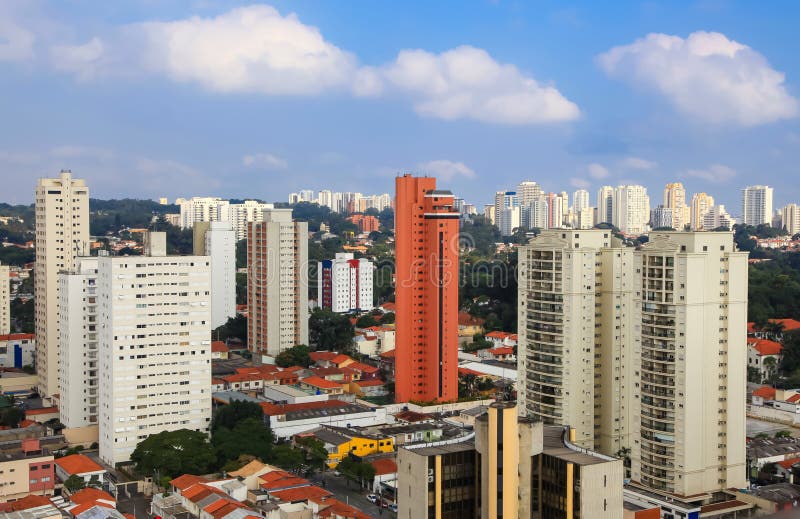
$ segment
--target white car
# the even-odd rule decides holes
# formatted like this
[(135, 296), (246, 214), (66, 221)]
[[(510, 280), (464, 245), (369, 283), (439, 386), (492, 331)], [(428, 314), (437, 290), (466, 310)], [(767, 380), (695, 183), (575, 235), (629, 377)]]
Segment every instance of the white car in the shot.
[(398, 505), (395, 503), (391, 503), (390, 505), (389, 503), (388, 509), (393, 512), (396, 513), (398, 512)]
[(376, 503), (378, 500), (378, 496), (374, 494), (369, 494), (368, 496), (367, 494), (367, 499), (372, 503)]

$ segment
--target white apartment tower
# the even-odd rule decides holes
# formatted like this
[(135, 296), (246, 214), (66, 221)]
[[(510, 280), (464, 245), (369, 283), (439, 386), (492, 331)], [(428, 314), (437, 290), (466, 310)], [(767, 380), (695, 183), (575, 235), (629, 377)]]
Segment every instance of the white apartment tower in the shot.
[(59, 295), (59, 349), (60, 353), (59, 374), (59, 409), (61, 422), (68, 428), (97, 427), (99, 422), (99, 371), (100, 367), (99, 348), (100, 324), (98, 318), (98, 290), (97, 281), (98, 257), (77, 257), (73, 269), (61, 272), (58, 277)]
[(691, 201), (690, 214), (690, 226), (692, 231), (697, 231), (704, 230), (704, 218), (714, 205), (714, 198), (704, 192), (693, 194)]
[(635, 353), (635, 330), (637, 310), (634, 304), (633, 249), (624, 247), (608, 230), (546, 230), (519, 250), (519, 313), (518, 370), (521, 382), (517, 387), (520, 413), (550, 424), (568, 424), (576, 430), (575, 443), (585, 448), (595, 448), (612, 453), (630, 444), (633, 379), (633, 357)]
[(11, 329), (10, 306), (10, 272), (9, 267), (0, 264), (0, 335), (9, 334)]
[(165, 233), (151, 233), (146, 236), (145, 256), (98, 257), (98, 290), (100, 335), (100, 458), (110, 465), (128, 460), (137, 444), (152, 434), (184, 428), (204, 432), (208, 430), (211, 414), (211, 368), (210, 325), (211, 313), (210, 258), (202, 256), (166, 256)]
[(763, 185), (747, 186), (742, 191), (742, 224), (756, 226), (762, 224), (771, 224), (771, 220), (773, 215), (773, 188)]
[(195, 256), (209, 256), (211, 266), (211, 326), (212, 330), (226, 323), (228, 319), (236, 316), (236, 235), (229, 222), (195, 222), (193, 237), (193, 251)]
[(595, 219), (596, 223), (607, 223), (612, 224), (614, 220), (614, 188), (610, 186), (602, 186), (597, 193), (597, 215)]
[(517, 193), (519, 206), (525, 205), (536, 199), (544, 194), (542, 189), (535, 181), (522, 181), (517, 187), (516, 193)]
[(318, 302), (321, 307), (339, 313), (349, 312), (356, 310), (365, 311), (373, 308), (373, 276), (374, 264), (365, 258), (355, 259), (353, 253), (336, 253), (335, 259), (318, 262)]
[(619, 228), (621, 232), (629, 234), (642, 234), (648, 232), (648, 223), (650, 219), (650, 203), (646, 188), (639, 185), (623, 185), (616, 188), (614, 192), (614, 219), (612, 223)]
[(579, 214), (582, 210), (590, 207), (590, 199), (589, 192), (584, 189), (578, 189), (573, 194), (573, 206), (572, 206), (574, 214)]
[(250, 350), (263, 356), (274, 357), (284, 350), (300, 344), (308, 344), (308, 286), (307, 273), (308, 251), (308, 223), (292, 221), (292, 209), (273, 209), (264, 212), (264, 222), (249, 223), (247, 246), (248, 278), (248, 343)]
[(58, 327), (59, 318), (58, 271), (74, 269), (76, 256), (89, 255), (89, 190), (83, 180), (73, 179), (69, 171), (62, 171), (58, 178), (43, 178), (38, 181), (35, 196), (35, 244), (36, 258), (34, 276), (36, 349), (36, 367), (39, 378), (39, 390), (42, 396), (51, 396), (58, 391), (59, 356), (58, 347), (59, 336)]
[(690, 224), (690, 209), (686, 203), (686, 190), (681, 182), (667, 184), (664, 189), (663, 204), (664, 207), (672, 210), (672, 222), (671, 227), (678, 231), (684, 230), (685, 226)]
[(783, 226), (791, 237), (799, 233), (800, 233), (800, 207), (796, 204), (787, 204), (781, 211), (781, 221)]
[(515, 191), (498, 191), (495, 195), (495, 208), (494, 212), (497, 226), (503, 236), (509, 236), (513, 234), (513, 229), (519, 227), (521, 223), (520, 219), (519, 198)]
[(263, 211), (266, 209), (273, 209), (273, 204), (267, 203), (263, 203), (253, 200), (246, 200), (240, 204), (230, 204), (227, 209), (228, 213), (226, 219), (230, 222), (232, 227), (236, 234), (236, 239), (239, 240), (245, 239), (247, 235), (247, 224), (251, 222), (263, 220)]
[(726, 212), (724, 205), (714, 205), (704, 214), (703, 221), (703, 229), (708, 230), (713, 230), (722, 227), (732, 230), (735, 222), (733, 218)]
[(744, 488), (747, 483), (745, 471), (746, 341), (747, 301), (747, 254), (736, 251), (730, 232), (703, 233), (652, 232), (649, 241), (636, 253), (637, 301), (641, 311), (641, 360), (636, 370), (640, 372), (634, 409), (634, 441), (631, 446), (632, 479), (652, 488), (684, 496), (704, 493), (723, 488)]
[(180, 206), (181, 229), (191, 229), (196, 222), (223, 221), (228, 220), (228, 210), (229, 202), (220, 198), (212, 197), (193, 197), (190, 199), (181, 201)]

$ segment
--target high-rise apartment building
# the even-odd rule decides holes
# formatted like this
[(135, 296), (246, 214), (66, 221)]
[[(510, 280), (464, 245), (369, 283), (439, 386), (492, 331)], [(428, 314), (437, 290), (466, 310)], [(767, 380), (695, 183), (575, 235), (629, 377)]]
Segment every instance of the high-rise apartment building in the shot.
[(215, 329), (226, 323), (228, 319), (236, 316), (236, 235), (229, 222), (198, 222), (194, 224), (193, 243), (193, 251), (195, 256), (209, 256), (211, 265), (211, 330)]
[(633, 249), (625, 247), (607, 230), (550, 230), (542, 232), (519, 251), (519, 312), (518, 371), (525, 374), (517, 388), (521, 413), (549, 424), (568, 424), (575, 429), (575, 442), (580, 446), (612, 453), (629, 444), (634, 380), (632, 359), (635, 354), (636, 309), (634, 305)]
[(636, 255), (636, 272), (640, 285), (637, 297), (641, 310), (641, 362), (637, 369), (640, 373), (634, 409), (635, 432), (632, 446), (632, 479), (650, 487), (684, 496), (708, 492), (722, 488), (742, 488), (746, 485), (745, 468), (746, 342), (747, 300), (747, 253), (736, 252), (732, 234), (728, 232), (681, 233), (655, 232)]
[(533, 200), (538, 198), (544, 194), (542, 188), (535, 181), (522, 181), (517, 187), (516, 193), (518, 198), (518, 205), (523, 206), (528, 204)]
[(274, 208), (272, 203), (263, 203), (253, 200), (246, 200), (239, 204), (229, 204), (227, 208), (227, 216), (225, 219), (229, 221), (236, 234), (237, 241), (247, 238), (247, 223), (252, 222), (263, 221), (263, 210)]
[(650, 219), (650, 203), (646, 188), (639, 185), (623, 185), (618, 187), (614, 191), (614, 219), (612, 222), (621, 232), (629, 234), (642, 234), (648, 232), (648, 223)]
[(664, 189), (663, 204), (664, 207), (672, 210), (672, 224), (668, 227), (671, 227), (678, 231), (684, 230), (685, 226), (690, 224), (690, 209), (686, 202), (686, 192), (683, 184), (679, 182), (667, 184)]
[(58, 391), (59, 358), (58, 345), (59, 337), (58, 326), (59, 318), (58, 273), (63, 270), (72, 270), (75, 266), (75, 257), (89, 254), (89, 190), (83, 180), (73, 179), (69, 171), (62, 171), (58, 178), (44, 178), (38, 180), (35, 197), (35, 242), (36, 260), (34, 273), (35, 325), (37, 342), (36, 367), (39, 378), (39, 389), (42, 396), (51, 396)]
[(249, 223), (247, 246), (248, 278), (248, 343), (250, 350), (262, 356), (274, 357), (284, 350), (300, 344), (308, 344), (308, 286), (307, 273), (308, 251), (308, 223), (292, 221), (292, 209), (272, 209), (264, 211), (264, 221)]
[(11, 330), (10, 303), (10, 272), (9, 267), (0, 264), (0, 335), (9, 334)]
[(691, 201), (690, 214), (690, 227), (692, 231), (697, 231), (704, 230), (704, 220), (705, 216), (711, 209), (714, 205), (714, 198), (704, 192), (693, 194)]
[(495, 208), (494, 212), (497, 226), (503, 236), (511, 236), (514, 229), (520, 226), (520, 221), (519, 198), (515, 191), (498, 191), (495, 195)]
[(610, 186), (602, 186), (597, 193), (597, 215), (595, 219), (597, 224), (604, 223), (613, 223), (614, 219), (614, 188)]
[(756, 226), (762, 224), (771, 224), (771, 220), (773, 215), (773, 188), (763, 185), (747, 186), (742, 191), (742, 224)]
[(659, 206), (651, 210), (650, 219), (650, 224), (651, 228), (655, 229), (674, 228), (674, 210), (660, 205)]
[(340, 313), (355, 311), (364, 311), (373, 309), (373, 276), (374, 264), (365, 258), (355, 259), (353, 253), (336, 253), (334, 260), (324, 260), (318, 263), (318, 302), (321, 307)]
[(459, 226), (460, 215), (453, 208), (453, 195), (450, 191), (436, 190), (436, 178), (405, 175), (396, 178), (395, 227), (396, 271), (395, 295), (396, 311), (396, 401), (455, 401), (458, 397), (457, 377)]
[(182, 429), (207, 432), (211, 416), (211, 312), (210, 259), (204, 256), (167, 256), (165, 233), (150, 233), (145, 236), (145, 256), (98, 257), (98, 276), (100, 379), (99, 456), (111, 466), (129, 459), (137, 444), (154, 433)]
[(546, 228), (551, 229), (561, 228), (563, 226), (564, 210), (564, 198), (559, 194), (553, 193), (549, 193), (546, 195), (547, 209), (547, 224)]
[(720, 228), (727, 228), (728, 230), (732, 230), (735, 223), (734, 219), (726, 212), (724, 205), (714, 205), (703, 215), (703, 229), (711, 231)]
[(549, 207), (547, 199), (544, 195), (540, 195), (532, 200), (523, 208), (525, 216), (525, 221), (522, 225), (527, 229), (544, 229), (548, 228), (549, 214)]
[[(73, 269), (59, 273), (58, 279), (59, 305), (59, 349), (60, 353), (59, 374), (59, 404), (60, 420), (67, 428), (76, 429), (91, 427), (97, 428), (99, 423), (100, 390), (99, 385), (100, 356), (99, 347), (100, 322), (98, 316), (98, 257), (77, 257)], [(97, 440), (97, 430), (92, 435)]]
[(214, 197), (193, 197), (189, 199), (180, 202), (181, 226), (182, 229), (192, 229), (196, 222), (225, 221), (229, 219), (228, 209), (230, 204), (229, 201)]
[(782, 225), (789, 235), (793, 236), (800, 233), (800, 207), (796, 204), (787, 204), (781, 211), (781, 219)]
[(578, 189), (573, 194), (573, 204), (572, 208), (574, 213), (579, 214), (582, 210), (590, 207), (590, 199), (589, 192), (584, 189)]

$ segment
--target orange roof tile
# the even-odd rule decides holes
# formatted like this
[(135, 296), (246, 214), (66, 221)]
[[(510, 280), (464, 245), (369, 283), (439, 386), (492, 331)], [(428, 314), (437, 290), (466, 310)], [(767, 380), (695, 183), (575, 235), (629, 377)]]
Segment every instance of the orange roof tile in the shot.
[(266, 490), (276, 490), (302, 486), (310, 485), (309, 481), (303, 478), (282, 470), (276, 470), (260, 476), (261, 482), (260, 486)]
[(105, 491), (90, 487), (87, 487), (76, 492), (69, 496), (69, 500), (77, 504), (81, 504), (103, 500), (112, 502), (116, 502), (116, 500), (112, 495)]
[(393, 459), (389, 458), (382, 458), (371, 461), (370, 463), (375, 469), (375, 474), (379, 476), (382, 475), (392, 474), (397, 472), (397, 465)]
[(78, 505), (70, 509), (69, 508), (69, 513), (75, 517), (77, 517), (87, 511), (97, 506), (108, 508), (116, 508), (112, 505), (104, 502), (86, 502)]
[(345, 367), (357, 370), (363, 373), (373, 373), (378, 371), (378, 368), (364, 363), (358, 362), (352, 362)]
[(322, 378), (318, 376), (311, 376), (301, 380), (302, 383), (315, 387), (323, 389), (341, 389), (341, 384), (336, 382), (330, 381)]
[(493, 355), (508, 355), (513, 354), (513, 347), (507, 346), (502, 346), (504, 347), (500, 347), (488, 349), (488, 352), (492, 354)]
[(753, 391), (753, 396), (757, 396), (766, 399), (774, 399), (776, 394), (775, 388), (768, 386), (763, 386)]
[(786, 469), (790, 469), (793, 465), (800, 463), (800, 459), (796, 458), (791, 458), (793, 459), (784, 460), (776, 462), (777, 464)]
[(473, 316), (467, 312), (463, 311), (459, 311), (458, 316), (458, 325), (463, 326), (482, 326), (485, 322), (483, 318)]
[(69, 475), (74, 475), (94, 472), (105, 471), (101, 466), (86, 455), (78, 454), (74, 454), (55, 459), (55, 464), (57, 465)]
[(325, 360), (330, 361), (338, 355), (338, 352), (326, 351), (315, 351), (309, 353), (309, 357), (311, 361), (316, 362), (320, 360)]
[(783, 347), (780, 343), (770, 340), (749, 338), (747, 341), (749, 346), (753, 346), (761, 356), (768, 355), (779, 355), (781, 352)]
[(5, 513), (24, 510), (52, 504), (47, 497), (31, 494), (12, 502), (0, 503), (0, 513)]
[(269, 492), (271, 496), (282, 501), (291, 503), (304, 501), (321, 499), (323, 497), (328, 497), (333, 495), (332, 493), (317, 486), (310, 485), (301, 487), (274, 491)]
[(25, 412), (26, 416), (32, 415), (49, 414), (54, 413), (58, 413), (58, 408), (53, 406), (54, 407), (47, 407), (35, 409), (30, 409)]
[(200, 476), (189, 474), (185, 474), (170, 481), (171, 485), (181, 491), (186, 489), (193, 485), (200, 483), (207, 483), (208, 480)]
[(386, 302), (379, 306), (384, 310), (394, 312), (396, 308), (396, 307), (395, 303), (391, 302)]
[(458, 374), (461, 375), (469, 375), (480, 376), (484, 376), (484, 374), (475, 370), (468, 368), (459, 367), (458, 370)]
[(35, 334), (17, 333), (13, 334), (0, 334), (0, 341), (8, 341), (29, 340), (35, 340)]
[(486, 334), (485, 333), (485, 337), (496, 339), (504, 339), (512, 335), (511, 333), (502, 331), (493, 331)]
[(356, 384), (360, 387), (374, 387), (386, 385), (384, 381), (379, 379), (374, 379), (372, 380), (361, 380), (356, 382)]
[(800, 393), (798, 394), (796, 394), (786, 399), (785, 401), (789, 403), (798, 403), (796, 402), (800, 401)]
[(395, 358), (395, 349), (391, 349), (393, 350), (389, 350), (380, 354), (380, 357), (387, 358)]
[(211, 346), (211, 351), (214, 352), (228, 352), (229, 350), (228, 346), (222, 341), (212, 341)]

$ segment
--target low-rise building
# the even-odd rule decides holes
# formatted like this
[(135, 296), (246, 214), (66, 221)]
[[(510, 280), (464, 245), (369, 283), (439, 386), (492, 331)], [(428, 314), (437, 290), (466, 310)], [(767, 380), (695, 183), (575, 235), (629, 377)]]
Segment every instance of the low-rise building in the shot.
[(74, 476), (80, 477), (87, 484), (93, 482), (102, 483), (107, 472), (103, 467), (87, 456), (82, 454), (74, 454), (72, 455), (64, 456), (55, 460), (55, 466), (56, 474), (61, 482), (65, 482), (69, 477)]
[(0, 367), (21, 368), (25, 366), (33, 366), (36, 343), (34, 334), (16, 333), (0, 335)]
[(480, 358), (486, 360), (493, 360), (509, 362), (516, 362), (516, 356), (514, 353), (514, 348), (511, 346), (499, 346), (501, 347), (496, 347), (479, 350), (477, 353)]
[(0, 502), (13, 501), (32, 494), (45, 496), (52, 495), (55, 487), (55, 478), (54, 457), (52, 453), (41, 445), (40, 438), (27, 438), (18, 441), (4, 442), (0, 450)]
[(281, 405), (263, 402), (260, 403), (264, 416), (265, 421), (270, 427), (277, 439), (284, 439), (289, 438), (297, 434), (307, 432), (325, 425), (340, 427), (351, 426), (366, 426), (386, 424), (389, 420), (385, 407), (367, 407), (359, 404), (349, 403), (334, 399), (316, 402)]
[(382, 453), (394, 453), (394, 440), (391, 436), (367, 434), (360, 433), (349, 428), (329, 426), (324, 426), (312, 431), (312, 435), (323, 443), (328, 453), (327, 465), (331, 468), (335, 468), (346, 456), (351, 455), (362, 457)]
[(783, 346), (779, 343), (771, 340), (752, 337), (748, 337), (747, 341), (748, 353), (748, 368), (753, 368), (757, 369), (760, 375), (760, 380), (764, 380), (769, 378), (776, 373), (781, 359)]

